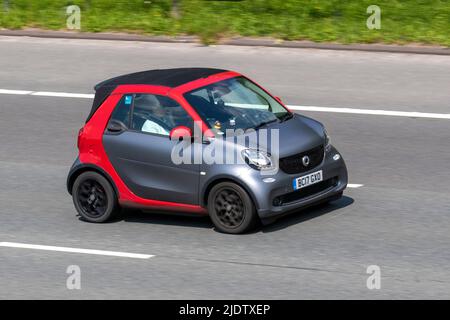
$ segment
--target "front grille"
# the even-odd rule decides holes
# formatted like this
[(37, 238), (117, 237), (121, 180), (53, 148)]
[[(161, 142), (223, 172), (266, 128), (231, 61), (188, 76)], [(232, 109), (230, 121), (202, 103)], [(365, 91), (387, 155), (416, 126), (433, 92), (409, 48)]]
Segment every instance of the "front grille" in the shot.
[[(280, 169), (284, 172), (288, 174), (296, 174), (300, 173), (305, 172), (312, 169), (322, 163), (324, 156), (324, 147), (325, 146), (321, 145), (317, 147), (304, 152), (280, 159), (279, 163)], [(306, 167), (302, 162), (302, 159), (305, 155), (309, 157), (309, 163)]]
[(329, 179), (295, 191), (274, 198), (273, 203), (274, 206), (281, 206), (287, 204), (307, 198), (313, 195), (321, 193), (338, 185), (338, 177), (333, 178)]

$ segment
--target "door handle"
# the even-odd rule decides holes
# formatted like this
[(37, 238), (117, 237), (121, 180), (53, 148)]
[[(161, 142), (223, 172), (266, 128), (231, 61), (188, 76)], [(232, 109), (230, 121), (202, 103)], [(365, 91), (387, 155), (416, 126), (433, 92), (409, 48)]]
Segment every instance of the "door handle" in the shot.
[(121, 121), (115, 120), (110, 120), (107, 126), (107, 131), (111, 133), (120, 133), (126, 130), (126, 126)]

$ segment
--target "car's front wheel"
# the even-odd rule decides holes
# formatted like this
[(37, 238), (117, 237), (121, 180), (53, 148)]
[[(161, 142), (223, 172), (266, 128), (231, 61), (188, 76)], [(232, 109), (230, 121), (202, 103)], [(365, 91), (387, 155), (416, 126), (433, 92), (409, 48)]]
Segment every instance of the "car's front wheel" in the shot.
[(214, 186), (211, 190), (208, 197), (208, 212), (216, 228), (221, 232), (235, 234), (243, 233), (254, 228), (258, 221), (258, 218), (255, 207), (248, 193), (240, 186), (231, 182), (223, 182)]
[(111, 185), (105, 177), (93, 171), (89, 171), (81, 174), (76, 178), (72, 188), (72, 196), (75, 207), (82, 219), (86, 221), (99, 223), (109, 221), (119, 211), (119, 207), (115, 193)]

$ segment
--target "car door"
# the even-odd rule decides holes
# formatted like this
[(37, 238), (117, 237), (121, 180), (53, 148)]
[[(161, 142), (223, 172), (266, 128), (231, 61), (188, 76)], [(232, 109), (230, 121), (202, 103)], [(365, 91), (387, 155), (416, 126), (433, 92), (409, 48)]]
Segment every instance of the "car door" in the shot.
[(171, 157), (172, 150), (178, 142), (170, 139), (169, 134), (172, 129), (180, 125), (193, 128), (193, 120), (177, 102), (167, 96), (147, 94), (125, 94), (120, 101), (113, 112), (108, 126), (111, 130), (106, 129), (103, 138), (103, 144), (110, 161), (121, 178), (130, 190), (137, 196), (148, 199), (189, 204), (198, 204), (199, 172), (199, 165), (191, 163), (174, 164)]

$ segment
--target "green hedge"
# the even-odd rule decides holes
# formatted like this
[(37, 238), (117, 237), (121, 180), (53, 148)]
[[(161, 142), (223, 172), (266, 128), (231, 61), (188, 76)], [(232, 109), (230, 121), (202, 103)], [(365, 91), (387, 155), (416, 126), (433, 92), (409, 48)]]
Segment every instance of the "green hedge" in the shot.
[[(104, 0), (64, 1), (52, 0), (0, 0), (9, 3), (7, 11), (4, 4), (0, 10), (0, 27), (12, 29), (31, 27), (57, 30), (66, 28), (65, 6), (75, 4), (81, 7), (81, 30), (93, 32), (106, 31), (120, 31), (161, 35), (191, 34), (200, 36), (204, 42), (212, 42), (220, 38), (238, 35), (259, 37), (266, 36), (289, 40), (307, 39), (319, 42), (362, 43), (382, 42), (387, 43), (411, 43), (438, 44), (450, 46), (450, 0), (283, 0), (221, 0), (178, 0), (180, 17), (176, 18), (171, 14), (172, 0), (118, 0), (114, 1)], [(366, 26), (367, 13), (366, 8), (373, 3), (381, 7), (381, 30), (369, 30)]]

